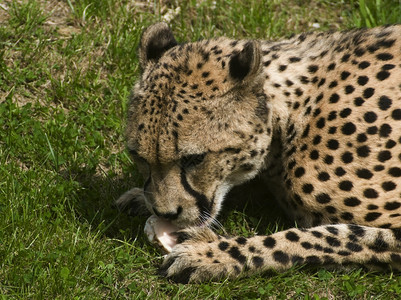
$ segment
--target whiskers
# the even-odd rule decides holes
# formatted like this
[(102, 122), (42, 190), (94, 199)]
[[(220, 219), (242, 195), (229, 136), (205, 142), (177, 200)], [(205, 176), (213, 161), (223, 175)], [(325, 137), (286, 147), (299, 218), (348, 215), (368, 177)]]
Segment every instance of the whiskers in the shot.
[(220, 221), (219, 221), (214, 217), (208, 211), (204, 211), (199, 217), (199, 226), (204, 226), (206, 223), (208, 227), (214, 230), (222, 230), (226, 235), (226, 232), (223, 226)]

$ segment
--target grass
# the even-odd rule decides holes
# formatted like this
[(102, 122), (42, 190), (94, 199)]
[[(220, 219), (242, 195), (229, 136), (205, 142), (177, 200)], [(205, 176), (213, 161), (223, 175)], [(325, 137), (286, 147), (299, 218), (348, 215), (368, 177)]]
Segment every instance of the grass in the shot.
[[(271, 276), (259, 276), (223, 282), (185, 285), (171, 283), (155, 274), (162, 259), (159, 253), (147, 243), (143, 233), (144, 218), (121, 215), (111, 208), (112, 201), (130, 187), (140, 185), (142, 180), (124, 149), (123, 135), (127, 96), (139, 72), (136, 51), (141, 31), (151, 23), (161, 20), (169, 21), (180, 42), (221, 35), (243, 38), (276, 38), (308, 30), (342, 29), (401, 22), (400, 1), (347, 1), (311, 0), (306, 2), (294, 0), (255, 1), (235, 0), (176, 1), (57, 0), (13, 1), (4, 0), (0, 4), (0, 299), (77, 299), (120, 298), (226, 299), (287, 298), (310, 299), (353, 298), (393, 298), (401, 292), (401, 278), (390, 273), (368, 273), (357, 269), (346, 271), (309, 270), (305, 268)], [(283, 220), (262, 218), (260, 204), (249, 201), (245, 209), (231, 204), (221, 218), (228, 232), (236, 234), (270, 233), (287, 226)]]

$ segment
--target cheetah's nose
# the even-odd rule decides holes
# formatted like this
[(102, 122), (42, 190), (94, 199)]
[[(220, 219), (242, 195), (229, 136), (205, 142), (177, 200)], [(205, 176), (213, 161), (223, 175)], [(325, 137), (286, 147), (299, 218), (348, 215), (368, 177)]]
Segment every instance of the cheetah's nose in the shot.
[(164, 213), (160, 212), (154, 207), (153, 206), (153, 210), (156, 216), (169, 220), (174, 220), (178, 218), (178, 217), (181, 213), (183, 209), (182, 210), (182, 206), (179, 206), (176, 212), (170, 212)]

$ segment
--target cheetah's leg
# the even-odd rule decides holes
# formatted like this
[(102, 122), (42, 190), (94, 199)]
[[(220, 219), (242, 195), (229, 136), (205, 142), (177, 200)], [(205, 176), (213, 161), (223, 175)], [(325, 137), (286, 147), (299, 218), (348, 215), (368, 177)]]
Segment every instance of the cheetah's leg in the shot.
[(143, 192), (143, 189), (139, 188), (132, 188), (119, 197), (114, 203), (114, 206), (121, 211), (125, 212), (129, 215), (133, 216), (140, 215), (151, 215), (145, 205), (145, 200)]
[(339, 224), (314, 227), (307, 229), (291, 229), (273, 234), (269, 236), (256, 236), (248, 238), (241, 237), (227, 238), (216, 235), (209, 229), (190, 229), (178, 237), (179, 243), (166, 258), (161, 268), (162, 274), (178, 282), (197, 282), (226, 277), (234, 277), (244, 274), (256, 273), (269, 270), (283, 271), (295, 265), (326, 265), (358, 264), (366, 266), (389, 267), (401, 271), (401, 229), (383, 229), (353, 225)]

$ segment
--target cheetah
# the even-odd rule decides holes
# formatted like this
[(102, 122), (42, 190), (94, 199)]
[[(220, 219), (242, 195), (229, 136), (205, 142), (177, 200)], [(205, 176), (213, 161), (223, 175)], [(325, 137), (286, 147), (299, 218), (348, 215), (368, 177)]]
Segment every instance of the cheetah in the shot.
[[(179, 44), (167, 24), (158, 22), (143, 31), (138, 51), (141, 75), (134, 87), (129, 103), (126, 133), (127, 147), (145, 181), (143, 189), (133, 188), (117, 200), (117, 206), (136, 212), (144, 209), (178, 227), (177, 243), (161, 265), (162, 275), (179, 282), (197, 282), (248, 275), (272, 270), (280, 272), (297, 265), (322, 266), (356, 265), (384, 269), (401, 270), (401, 25), (338, 32), (305, 33), (277, 41), (253, 40), (236, 40), (223, 37)], [(224, 198), (231, 188), (251, 180), (258, 176), (268, 183), (260, 188), (271, 190), (275, 198), (297, 226), (268, 236), (230, 237), (218, 235), (210, 228), (221, 210)]]

